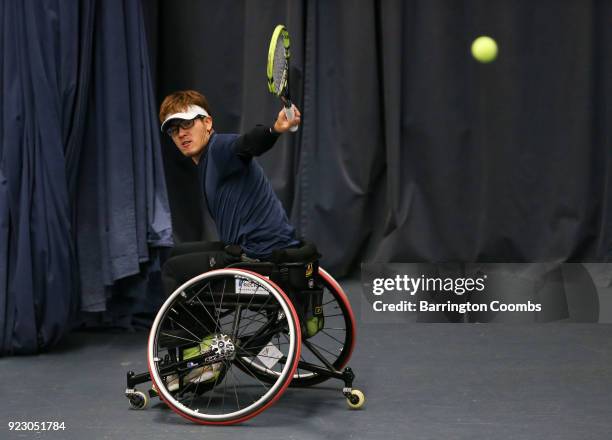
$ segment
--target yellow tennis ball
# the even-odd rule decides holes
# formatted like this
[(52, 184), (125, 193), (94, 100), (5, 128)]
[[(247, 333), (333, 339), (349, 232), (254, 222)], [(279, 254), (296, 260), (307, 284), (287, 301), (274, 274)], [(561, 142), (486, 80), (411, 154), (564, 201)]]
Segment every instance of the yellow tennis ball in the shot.
[(495, 60), (497, 56), (498, 52), (498, 47), (496, 42), (491, 38), (487, 36), (480, 36), (474, 40), (471, 47), (471, 51), (474, 58), (478, 61), (482, 63), (489, 63)]

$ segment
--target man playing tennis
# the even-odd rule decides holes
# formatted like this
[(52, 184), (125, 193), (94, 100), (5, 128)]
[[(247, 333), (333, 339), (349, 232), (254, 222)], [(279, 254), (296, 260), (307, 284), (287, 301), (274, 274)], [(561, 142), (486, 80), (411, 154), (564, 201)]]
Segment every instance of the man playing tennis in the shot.
[(167, 296), (171, 294), (180, 284), (207, 270), (223, 267), (222, 254), (226, 245), (237, 245), (248, 258), (266, 260), (274, 250), (300, 246), (295, 231), (262, 168), (253, 158), (266, 152), (274, 145), (279, 136), (300, 124), (300, 112), (295, 108), (295, 119), (288, 120), (284, 110), (280, 111), (272, 127), (259, 125), (244, 135), (216, 133), (213, 128), (213, 121), (207, 99), (195, 90), (173, 92), (162, 101), (159, 115), (162, 131), (170, 136), (176, 146), (183, 155), (191, 158), (197, 165), (200, 185), (203, 190), (204, 202), (216, 225), (220, 242), (199, 242), (183, 243), (176, 246), (162, 269), (162, 278)]

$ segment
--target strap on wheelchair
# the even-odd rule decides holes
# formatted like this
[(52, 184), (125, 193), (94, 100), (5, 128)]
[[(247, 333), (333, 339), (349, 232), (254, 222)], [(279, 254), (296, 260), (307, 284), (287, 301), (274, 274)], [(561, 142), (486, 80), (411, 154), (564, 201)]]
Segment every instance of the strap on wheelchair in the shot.
[(300, 247), (292, 248), (278, 249), (273, 251), (270, 260), (278, 264), (283, 263), (306, 263), (314, 261), (321, 257), (316, 247), (313, 243), (306, 242), (302, 242)]
[(261, 261), (259, 259), (251, 258), (246, 255), (240, 246), (235, 244), (227, 245), (224, 249), (226, 253), (232, 256), (232, 257), (239, 258), (241, 262), (246, 263), (257, 263)]
[[(315, 261), (321, 257), (316, 247), (313, 243), (302, 241), (298, 247), (278, 249), (273, 250), (269, 260), (275, 263), (303, 263)], [(225, 245), (224, 251), (234, 257), (239, 258), (244, 262), (259, 262), (261, 260), (248, 257), (240, 246), (236, 244)]]
[(226, 253), (227, 253), (232, 256), (238, 258), (240, 258), (243, 252), (242, 253), (242, 249), (239, 245), (233, 244), (229, 244), (231, 245), (226, 245), (224, 249)]

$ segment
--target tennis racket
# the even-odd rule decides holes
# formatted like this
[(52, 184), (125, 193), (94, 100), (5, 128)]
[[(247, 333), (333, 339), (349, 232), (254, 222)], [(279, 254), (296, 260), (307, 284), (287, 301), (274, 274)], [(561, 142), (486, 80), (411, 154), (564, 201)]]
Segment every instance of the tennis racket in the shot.
[[(277, 25), (272, 35), (268, 52), (267, 71), (268, 87), (270, 92), (280, 98), (283, 103), (285, 114), (288, 120), (294, 120), (294, 111), (290, 97), (289, 88), (289, 70), (290, 48), (290, 39), (289, 34), (284, 25)], [(297, 131), (298, 126), (294, 126), (289, 129), (293, 132)]]

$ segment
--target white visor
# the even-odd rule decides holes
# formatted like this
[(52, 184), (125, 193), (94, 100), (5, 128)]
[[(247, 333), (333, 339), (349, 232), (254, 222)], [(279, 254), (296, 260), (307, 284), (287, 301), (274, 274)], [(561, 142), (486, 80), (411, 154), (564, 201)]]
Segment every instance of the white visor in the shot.
[(210, 116), (202, 107), (195, 105), (190, 105), (185, 112), (175, 113), (168, 116), (164, 121), (161, 126), (161, 131), (164, 132), (168, 122), (175, 119), (190, 120), (195, 118), (198, 116), (202, 116), (206, 117)]

